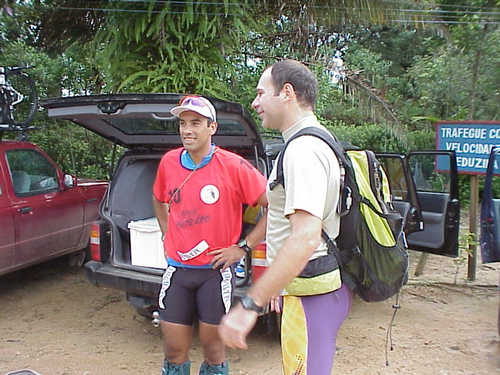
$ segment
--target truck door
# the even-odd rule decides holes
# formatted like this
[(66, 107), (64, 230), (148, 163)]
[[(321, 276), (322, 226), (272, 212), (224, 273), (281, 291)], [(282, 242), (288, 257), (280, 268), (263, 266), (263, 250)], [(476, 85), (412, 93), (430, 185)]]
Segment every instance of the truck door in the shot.
[(409, 249), (430, 253), (455, 257), (458, 256), (458, 242), (460, 207), (458, 197), (458, 181), (455, 151), (423, 151), (421, 152), (411, 152), (406, 159), (416, 187), (419, 204), (424, 222), (423, 230), (409, 234), (407, 238)]
[(494, 176), (500, 174), (500, 148), (494, 147), (491, 151), (489, 158), (486, 175), (481, 205), (481, 219), (480, 240), (482, 259), (482, 263), (496, 262), (500, 261), (500, 182), (497, 178), (496, 184)]
[(16, 241), (15, 260), (16, 264), (25, 264), (49, 257), (57, 252), (63, 252), (76, 246), (80, 238), (83, 221), (83, 202), (76, 189), (62, 190), (56, 167), (41, 153), (32, 149), (16, 149), (7, 151), (7, 157), (13, 184), (15, 198), (14, 203), (15, 215)]
[(14, 226), (13, 211), (9, 197), (7, 194), (6, 183), (5, 179), (1, 176), (7, 176), (5, 169), (0, 164), (0, 240), (0, 275), (8, 271), (14, 262)]

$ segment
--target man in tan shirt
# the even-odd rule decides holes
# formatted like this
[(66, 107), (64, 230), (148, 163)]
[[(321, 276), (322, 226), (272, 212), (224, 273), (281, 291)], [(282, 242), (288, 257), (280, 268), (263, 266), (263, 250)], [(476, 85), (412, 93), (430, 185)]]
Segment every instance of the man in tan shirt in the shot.
[[(336, 156), (327, 144), (314, 136), (301, 136), (290, 143), (284, 156), (283, 168), (285, 187), (278, 185), (271, 190), (268, 182), (267, 193), (269, 203), (266, 242), (270, 267), (249, 290), (240, 303), (223, 319), (219, 332), (225, 344), (234, 348), (247, 348), (246, 338), (263, 307), (270, 302), (273, 309), (281, 310), (275, 296), (283, 295), (282, 341), (284, 374), (330, 375), (335, 351), (337, 332), (348, 314), (352, 297), (351, 291), (341, 283), (339, 268), (335, 267), (323, 274), (309, 278), (298, 277), (309, 261), (322, 256), (327, 256), (327, 247), (321, 235), (323, 228), (331, 238), (337, 238), (340, 220), (337, 210), (340, 187), (340, 168)], [(257, 94), (252, 104), (261, 119), (264, 128), (279, 130), (286, 140), (303, 128), (312, 126), (324, 128), (319, 124), (313, 112), (317, 91), (317, 83), (313, 73), (301, 63), (291, 60), (285, 60), (274, 64), (263, 72), (257, 87)], [(269, 180), (274, 181), (276, 174), (276, 162)]]

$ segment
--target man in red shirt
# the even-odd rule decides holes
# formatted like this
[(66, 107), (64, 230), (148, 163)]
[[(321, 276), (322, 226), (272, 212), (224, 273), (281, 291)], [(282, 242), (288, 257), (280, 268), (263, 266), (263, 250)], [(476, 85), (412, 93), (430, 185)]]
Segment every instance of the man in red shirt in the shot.
[(217, 330), (222, 316), (229, 311), (234, 285), (234, 264), (264, 238), (266, 223), (266, 214), (245, 238), (238, 242), (241, 233), (243, 204), (267, 207), (266, 188), (266, 179), (254, 166), (237, 154), (219, 148), (212, 143), (212, 135), (217, 131), (216, 112), (210, 101), (200, 96), (186, 96), (171, 111), (179, 120), (179, 130), (183, 147), (167, 152), (161, 160), (153, 188), (153, 205), (164, 239), (164, 247), (168, 265), (163, 277), (159, 299), (161, 327), (165, 353), (162, 375), (190, 374), (189, 348), (192, 340), (194, 319), (199, 320), (199, 334), (205, 358), (199, 374), (228, 374), (228, 366), (225, 356), (225, 349)]

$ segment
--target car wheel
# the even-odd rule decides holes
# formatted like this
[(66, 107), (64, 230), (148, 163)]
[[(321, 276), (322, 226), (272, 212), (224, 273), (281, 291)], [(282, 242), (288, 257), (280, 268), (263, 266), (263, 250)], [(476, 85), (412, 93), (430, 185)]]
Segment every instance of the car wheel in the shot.
[(74, 267), (78, 268), (82, 267), (85, 262), (87, 258), (87, 254), (86, 250), (83, 250), (79, 251), (69, 255), (69, 260), (68, 258), (69, 265), (70, 267)]
[(153, 308), (142, 308), (136, 307), (135, 309), (138, 315), (142, 316), (148, 319), (152, 319), (152, 314), (155, 309)]

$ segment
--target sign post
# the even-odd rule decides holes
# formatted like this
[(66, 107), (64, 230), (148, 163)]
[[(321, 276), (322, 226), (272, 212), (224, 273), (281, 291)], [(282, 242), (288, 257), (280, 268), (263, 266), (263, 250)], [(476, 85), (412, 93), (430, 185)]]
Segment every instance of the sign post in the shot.
[(472, 281), (476, 280), (477, 256), (477, 250), (476, 239), (478, 238), (477, 231), (477, 217), (479, 202), (478, 203), (479, 191), (479, 184), (477, 175), (470, 175), (470, 198), (469, 221), (469, 232), (473, 235), (474, 243), (469, 244), (468, 263), (468, 279)]
[[(478, 239), (477, 232), (477, 219), (479, 192), (478, 175), (485, 175), (490, 151), (493, 146), (500, 146), (500, 122), (484, 121), (452, 121), (436, 123), (436, 148), (446, 150), (455, 150), (457, 157), (457, 169), (459, 174), (470, 174), (470, 200), (469, 223), (469, 231), (474, 235), (474, 239)], [(477, 245), (473, 244), (469, 246), (468, 269), (468, 279), (472, 281), (476, 279), (477, 249)], [(497, 165), (495, 173), (500, 173), (500, 165)]]

